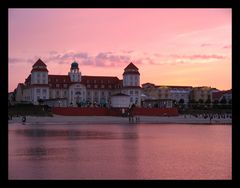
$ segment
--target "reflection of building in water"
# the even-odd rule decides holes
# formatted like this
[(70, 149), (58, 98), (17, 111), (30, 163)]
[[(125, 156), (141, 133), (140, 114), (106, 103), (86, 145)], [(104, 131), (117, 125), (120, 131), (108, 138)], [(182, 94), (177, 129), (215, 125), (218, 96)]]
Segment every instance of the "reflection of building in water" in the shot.
[(120, 93), (124, 94), (126, 99), (123, 99), (124, 107), (128, 101), (128, 106), (134, 103), (139, 107), (141, 103), (140, 99), (141, 95), (140, 78), (140, 74), (137, 67), (131, 62), (124, 70), (123, 76), (123, 80), (121, 80), (117, 77), (113, 76), (86, 76), (82, 75), (79, 69), (77, 62), (73, 62), (67, 75), (52, 75), (48, 73), (47, 65), (43, 61), (39, 59), (32, 67), (31, 74), (27, 78), (24, 84), (19, 82), (16, 92), (16, 101), (22, 101), (29, 102), (37, 105), (40, 101), (51, 106), (110, 106), (111, 102), (115, 105), (119, 106), (118, 101), (119, 99), (114, 94)]

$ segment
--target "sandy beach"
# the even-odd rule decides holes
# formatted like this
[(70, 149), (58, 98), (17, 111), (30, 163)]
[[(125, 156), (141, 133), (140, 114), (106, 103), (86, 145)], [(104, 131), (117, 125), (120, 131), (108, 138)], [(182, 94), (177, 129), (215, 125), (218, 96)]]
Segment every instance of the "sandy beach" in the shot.
[[(55, 115), (52, 117), (41, 117), (27, 116), (26, 119), (26, 124), (124, 124), (129, 123), (129, 119), (126, 117), (104, 116), (65, 116)], [(202, 117), (197, 117), (187, 115), (186, 117), (182, 115), (180, 116), (169, 117), (155, 116), (138, 116), (140, 120), (136, 123), (151, 124), (210, 124), (210, 120), (209, 118), (205, 119)], [(211, 120), (211, 124), (232, 124), (232, 119), (230, 118), (214, 118)], [(9, 125), (10, 124), (15, 123), (22, 123), (22, 117), (13, 117), (12, 120), (8, 120)], [(135, 119), (134, 117), (134, 121), (135, 123)]]

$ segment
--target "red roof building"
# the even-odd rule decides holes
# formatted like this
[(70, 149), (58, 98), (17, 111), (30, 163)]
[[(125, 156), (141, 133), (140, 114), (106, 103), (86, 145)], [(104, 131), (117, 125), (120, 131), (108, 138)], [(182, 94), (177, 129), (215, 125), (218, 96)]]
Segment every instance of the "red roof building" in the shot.
[[(130, 100), (133, 104), (136, 100), (140, 106), (140, 95), (141, 93), (139, 84), (140, 78), (139, 79), (140, 74), (137, 67), (131, 62), (124, 70), (123, 79), (119, 79), (118, 77), (114, 76), (95, 76), (81, 75), (78, 65), (78, 63), (74, 61), (70, 66), (70, 70), (67, 75), (53, 75), (48, 73), (47, 65), (39, 58), (32, 67), (31, 73), (25, 80), (25, 84), (26, 88), (25, 92), (25, 96), (35, 104), (36, 104), (39, 99), (50, 101), (56, 99), (67, 99), (67, 104), (63, 105), (71, 105), (75, 106), (79, 103), (89, 101), (93, 104), (105, 104), (110, 102), (111, 95), (120, 92), (130, 96)], [(127, 78), (128, 83), (124, 85), (124, 79)]]

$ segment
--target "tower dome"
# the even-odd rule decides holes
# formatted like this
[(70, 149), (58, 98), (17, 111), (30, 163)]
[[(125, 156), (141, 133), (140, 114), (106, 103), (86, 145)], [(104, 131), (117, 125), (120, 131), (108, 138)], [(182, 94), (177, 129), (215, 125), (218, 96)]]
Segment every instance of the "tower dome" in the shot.
[(78, 63), (75, 61), (72, 63), (71, 64), (70, 72), (67, 74), (69, 75), (72, 82), (80, 82), (81, 80), (81, 72), (79, 70)]
[(79, 69), (78, 66), (78, 64), (75, 60), (71, 65), (71, 69)]

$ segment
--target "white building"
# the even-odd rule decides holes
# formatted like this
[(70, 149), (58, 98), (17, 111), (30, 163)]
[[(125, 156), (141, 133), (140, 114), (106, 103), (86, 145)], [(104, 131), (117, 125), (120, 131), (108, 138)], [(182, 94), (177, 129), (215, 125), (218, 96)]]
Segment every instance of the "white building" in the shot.
[(130, 96), (122, 93), (118, 93), (111, 96), (111, 105), (112, 107), (121, 108), (128, 108), (130, 104)]
[(123, 76), (123, 80), (118, 79), (117, 77), (111, 76), (86, 76), (82, 75), (79, 69), (77, 62), (73, 62), (67, 75), (52, 75), (48, 73), (47, 65), (43, 61), (39, 59), (32, 67), (31, 73), (26, 79), (24, 84), (20, 83), (18, 84), (16, 98), (17, 101), (26, 101), (30, 102), (34, 104), (38, 104), (41, 98), (45, 104), (49, 104), (51, 106), (90, 106), (94, 105), (101, 106), (111, 106), (111, 96), (115, 94), (120, 92), (129, 95), (129, 104), (128, 106), (134, 103), (138, 106), (142, 105), (140, 99), (141, 94), (140, 79), (140, 74), (137, 67), (131, 62), (124, 70)]

